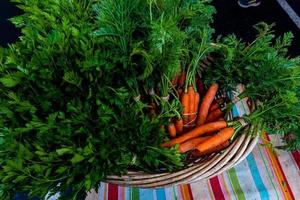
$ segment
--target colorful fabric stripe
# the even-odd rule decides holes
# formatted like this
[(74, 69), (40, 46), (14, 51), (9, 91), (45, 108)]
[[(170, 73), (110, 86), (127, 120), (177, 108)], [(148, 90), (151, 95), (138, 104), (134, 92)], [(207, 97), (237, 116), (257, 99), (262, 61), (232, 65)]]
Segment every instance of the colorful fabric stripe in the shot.
[(262, 145), (269, 139), (273, 142), (272, 138), (266, 137), (266, 140), (262, 140), (248, 157), (237, 166), (219, 175), (208, 180), (205, 180), (190, 184), (158, 189), (144, 189), (123, 187), (102, 183), (98, 194), (94, 191), (88, 195), (87, 200), (143, 200), (198, 200), (203, 199), (208, 200), (213, 199), (217, 200), (252, 199), (260, 199), (265, 200), (272, 199), (300, 199), (300, 194), (299, 185), (300, 179), (299, 156), (299, 152), (295, 152), (291, 153), (282, 151), (277, 153)]
[[(281, 189), (284, 199), (294, 199), (294, 197), (292, 193), (288, 182), (285, 176), (280, 163), (279, 162), (275, 152), (274, 152), (269, 148), (265, 148), (266, 151), (269, 158), (272, 163), (275, 174)], [(265, 146), (270, 139), (269, 136), (265, 133), (263, 133), (263, 137), (267, 140), (263, 140), (263, 143)]]
[(118, 186), (114, 184), (110, 184), (108, 187), (108, 192), (110, 195), (108, 196), (108, 200), (112, 200), (117, 199), (118, 195)]
[(214, 177), (209, 180), (212, 188), (215, 199), (221, 200), (225, 200), (224, 194), (223, 194), (219, 180), (217, 176), (215, 177)]
[(245, 196), (243, 190), (241, 188), (240, 183), (237, 176), (235, 168), (230, 168), (232, 169), (229, 169), (227, 173), (228, 173), (229, 178), (231, 186), (233, 190), (234, 194), (233, 194), (236, 198), (237, 199), (241, 200), (245, 200)]
[[(190, 184), (158, 189), (147, 189), (123, 187), (102, 183), (100, 187), (99, 193), (93, 192), (89, 193), (87, 200), (153, 200), (216, 200), (231, 200), (256, 199), (269, 200), (277, 199), (279, 200), (300, 199), (300, 190), (299, 186), (300, 180), (300, 155), (298, 151), (291, 153), (279, 150), (274, 152), (266, 145), (269, 140), (276, 145), (280, 141), (276, 136), (263, 134), (264, 137), (245, 160), (236, 166), (221, 174), (208, 180), (201, 181)], [(232, 116), (241, 116), (249, 112), (245, 98), (236, 104), (232, 111)], [(236, 98), (236, 93), (229, 94), (232, 99)], [(238, 92), (242, 91), (243, 87), (238, 87)]]
[(156, 199), (159, 200), (166, 200), (166, 196), (165, 189), (157, 189), (156, 192)]
[(259, 193), (261, 199), (269, 200), (269, 197), (265, 186), (263, 182), (260, 174), (256, 164), (254, 158), (252, 154), (250, 154), (246, 159), (248, 163), (249, 168), (253, 179)]

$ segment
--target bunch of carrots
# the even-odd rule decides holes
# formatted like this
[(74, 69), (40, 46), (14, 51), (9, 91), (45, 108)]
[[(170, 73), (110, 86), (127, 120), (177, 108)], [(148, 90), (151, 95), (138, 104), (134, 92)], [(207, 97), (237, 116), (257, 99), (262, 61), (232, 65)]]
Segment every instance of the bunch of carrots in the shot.
[[(176, 77), (177, 81), (178, 93), (182, 107), (182, 117), (173, 120), (168, 126), (168, 131), (170, 140), (162, 144), (163, 147), (170, 147), (178, 145), (178, 149), (181, 153), (192, 152), (192, 155), (196, 156), (200, 156), (211, 153), (220, 151), (228, 146), (230, 138), (234, 135), (236, 129), (232, 126), (235, 122), (227, 122), (224, 120), (225, 110), (221, 108), (221, 104), (223, 104), (225, 100), (222, 98), (216, 99), (216, 95), (219, 89), (219, 85), (216, 82), (209, 86), (206, 93), (203, 92), (203, 85), (200, 79), (194, 81), (194, 87), (192, 84), (188, 84), (182, 92), (182, 86), (184, 82), (189, 83), (184, 72), (180, 76)], [(204, 96), (200, 99), (200, 94)]]

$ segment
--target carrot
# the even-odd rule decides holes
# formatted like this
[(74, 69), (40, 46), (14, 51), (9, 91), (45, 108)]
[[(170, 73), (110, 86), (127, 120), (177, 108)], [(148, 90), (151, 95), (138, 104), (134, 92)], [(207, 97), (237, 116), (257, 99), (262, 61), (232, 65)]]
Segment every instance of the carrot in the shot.
[(195, 92), (193, 86), (190, 85), (188, 88), (189, 102), (188, 123), (191, 124), (191, 122), (195, 119), (196, 115), (192, 113), (195, 113)]
[(224, 101), (224, 99), (223, 98), (219, 98), (219, 99), (214, 100), (211, 105), (209, 111), (212, 111), (220, 107), (220, 103), (221, 105)]
[(220, 103), (212, 103), (212, 105), (210, 107), (209, 111), (213, 111), (217, 109), (217, 107), (218, 109), (220, 105), (218, 104)]
[(178, 80), (178, 84), (179, 86), (183, 86), (185, 82), (186, 78), (186, 73), (187, 72), (183, 71), (180, 76)]
[(204, 97), (202, 102), (198, 113), (197, 126), (204, 124), (211, 104), (217, 92), (219, 87), (217, 83), (213, 83), (209, 88), (205, 96)]
[(179, 152), (184, 153), (188, 151), (192, 150), (200, 143), (206, 140), (211, 137), (213, 136), (207, 136), (205, 137), (199, 137), (191, 139), (181, 144), (180, 143), (179, 149), (178, 147)]
[(192, 154), (189, 154), (193, 157), (198, 157), (209, 154), (217, 152), (219, 152), (224, 149), (230, 145), (229, 141), (228, 140), (223, 143), (219, 145), (214, 147), (211, 149), (201, 153), (197, 150), (196, 150), (190, 153)]
[(219, 133), (197, 145), (196, 148), (200, 153), (202, 153), (212, 149), (213, 148), (229, 140), (233, 134), (234, 132), (234, 128), (230, 127), (226, 128), (225, 128), (220, 131), (219, 132)]
[(227, 123), (224, 121), (219, 121), (215, 122), (202, 125), (182, 135), (167, 142), (162, 144), (162, 146), (166, 147), (170, 147), (184, 142), (188, 140), (199, 136), (205, 133), (213, 131), (222, 129), (227, 127)]
[(182, 133), (183, 129), (183, 120), (181, 117), (180, 119), (176, 119), (175, 122), (175, 126), (177, 133)]
[(153, 102), (151, 102), (149, 106), (149, 110), (151, 115), (155, 115), (156, 113), (156, 104)]
[(189, 97), (188, 93), (185, 92), (182, 94), (181, 103), (183, 107), (183, 119), (184, 125), (188, 123), (188, 115), (187, 115), (189, 112)]
[(228, 141), (227, 139), (224, 143), (220, 143), (222, 144), (216, 146), (211, 149), (204, 152), (202, 153), (205, 154), (209, 154), (214, 152), (218, 152), (224, 149), (230, 145), (229, 139)]
[(194, 113), (196, 113), (195, 116), (196, 114), (195, 118), (197, 115), (197, 113), (200, 100), (200, 94), (197, 92), (195, 92), (195, 99), (194, 103), (195, 101), (194, 109)]
[(172, 80), (172, 85), (175, 86), (178, 84), (178, 80), (180, 76), (181, 75), (175, 75), (173, 79)]
[(229, 141), (225, 141), (225, 142), (219, 145), (214, 147), (211, 149), (201, 153), (197, 150), (193, 151), (192, 154), (193, 157), (198, 157), (209, 154), (217, 152), (219, 152), (224, 149), (230, 145)]
[(209, 113), (208, 115), (205, 123), (212, 122), (218, 120), (219, 118), (224, 116), (224, 112), (219, 108), (218, 108), (214, 110)]
[[(208, 132), (203, 135), (204, 136), (210, 136), (214, 135), (218, 133), (218, 131), (210, 131), (212, 132)], [(224, 121), (224, 120), (223, 119), (223, 121)]]
[(168, 130), (169, 136), (172, 138), (176, 137), (176, 129), (174, 123), (171, 123), (167, 126)]

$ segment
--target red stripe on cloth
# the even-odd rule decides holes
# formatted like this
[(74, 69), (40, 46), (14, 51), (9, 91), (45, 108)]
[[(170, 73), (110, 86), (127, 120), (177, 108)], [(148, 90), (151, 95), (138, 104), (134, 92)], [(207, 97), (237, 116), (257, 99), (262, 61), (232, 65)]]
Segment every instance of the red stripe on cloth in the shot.
[(109, 184), (108, 189), (108, 200), (118, 200), (118, 186), (114, 184)]
[(292, 151), (292, 155), (295, 161), (296, 162), (299, 169), (300, 171), (300, 153), (297, 151), (293, 152)]
[(219, 180), (217, 176), (214, 177), (209, 179), (211, 186), (211, 187), (213, 191), (214, 196), (216, 200), (225, 200), (225, 198), (222, 190), (221, 187)]
[[(275, 162), (276, 160), (276, 164), (277, 164), (280, 171), (283, 179), (284, 179), (284, 183), (280, 183), (285, 186), (286, 186), (287, 190), (288, 188), (288, 192), (289, 194), (288, 199), (292, 199), (295, 200), (294, 194), (293, 193), (288, 182), (284, 172), (283, 171), (282, 166), (281, 168), (281, 164), (278, 159), (276, 152), (273, 153), (271, 152), (273, 155)], [(264, 135), (265, 135), (268, 141), (270, 141), (270, 139), (268, 135), (268, 134), (265, 133)]]
[(192, 200), (194, 199), (193, 196), (190, 184), (188, 184), (188, 190), (190, 198)]

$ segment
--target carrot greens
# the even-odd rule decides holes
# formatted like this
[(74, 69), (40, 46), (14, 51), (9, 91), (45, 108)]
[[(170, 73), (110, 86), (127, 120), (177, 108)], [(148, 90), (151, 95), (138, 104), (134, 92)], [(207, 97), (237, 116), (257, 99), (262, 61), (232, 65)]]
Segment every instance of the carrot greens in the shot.
[[(13, 0), (24, 13), (11, 19), (14, 24), (21, 29), (22, 33), (18, 41), (7, 48), (0, 48), (0, 199), (12, 199), (15, 192), (28, 192), (31, 197), (36, 195), (43, 199), (49, 191), (51, 195), (59, 191), (62, 199), (76, 199), (80, 194), (93, 188), (97, 189), (100, 183), (109, 174), (124, 174), (129, 169), (137, 169), (147, 171), (174, 170), (184, 166), (182, 155), (174, 148), (167, 149), (160, 146), (166, 137), (166, 132), (159, 126), (168, 124), (170, 115), (180, 117), (180, 105), (169, 82), (181, 70), (183, 58), (188, 54), (186, 43), (205, 27), (209, 28), (215, 8), (207, 4), (211, 1), (175, 0), (93, 0), (54, 1), (50, 0)], [(162, 106), (162, 98), (170, 95), (170, 100), (165, 102), (166, 109), (161, 113), (156, 111)], [(154, 115), (150, 116), (146, 112), (149, 102), (158, 107), (153, 109)], [(151, 100), (148, 95), (148, 89), (153, 89)], [(70, 196), (64, 195), (71, 189)]]
[(248, 97), (256, 102), (256, 111), (247, 118), (249, 123), (258, 124), (270, 133), (280, 134), (287, 143), (284, 148), (291, 150), (295, 150), (300, 148), (300, 114), (299, 110), (300, 106), (299, 102), (300, 70), (300, 57), (291, 58), (287, 54), (288, 48), (291, 44), (293, 36), (291, 33), (286, 33), (282, 36), (276, 38), (272, 30), (272, 25), (268, 25), (264, 23), (260, 23), (255, 26), (258, 32), (257, 38), (252, 42), (248, 44), (240, 40), (236, 36), (232, 35), (220, 39), (215, 52), (216, 60), (211, 70), (206, 70), (203, 75), (206, 83), (217, 81), (223, 89), (233, 89), (236, 84), (243, 83), (246, 89), (243, 93), (238, 96), (241, 98)]

